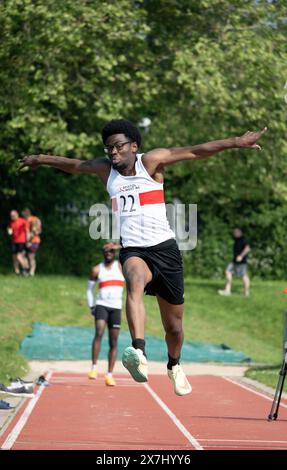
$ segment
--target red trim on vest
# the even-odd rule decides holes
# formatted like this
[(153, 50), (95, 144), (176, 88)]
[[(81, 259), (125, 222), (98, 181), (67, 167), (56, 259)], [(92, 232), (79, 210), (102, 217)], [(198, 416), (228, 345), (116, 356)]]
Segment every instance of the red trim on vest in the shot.
[(107, 280), (109, 281), (104, 281), (99, 283), (99, 288), (107, 287), (112, 286), (119, 286), (123, 287), (124, 285), (124, 281), (120, 280)]
[(111, 198), (112, 206), (112, 210), (115, 212), (117, 212), (118, 208), (117, 204), (117, 200), (114, 196), (114, 198)]
[(164, 203), (164, 191), (162, 190), (152, 190), (154, 191), (149, 191), (144, 193), (140, 193), (139, 195), (140, 203), (141, 207), (142, 205), (153, 204), (157, 204)]

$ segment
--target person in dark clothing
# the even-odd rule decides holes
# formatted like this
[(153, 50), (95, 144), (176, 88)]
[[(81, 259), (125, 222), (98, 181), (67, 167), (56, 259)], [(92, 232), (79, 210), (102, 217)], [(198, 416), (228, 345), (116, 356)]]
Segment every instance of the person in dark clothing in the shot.
[(247, 298), (250, 294), (250, 280), (247, 271), (247, 264), (248, 254), (251, 250), (248, 242), (244, 236), (242, 230), (239, 228), (235, 228), (233, 231), (234, 242), (233, 253), (233, 259), (231, 263), (227, 266), (225, 273), (226, 280), (226, 284), (224, 290), (219, 290), (218, 293), (224, 296), (230, 296), (231, 294), (232, 279), (234, 274), (242, 279), (244, 287), (244, 294)]

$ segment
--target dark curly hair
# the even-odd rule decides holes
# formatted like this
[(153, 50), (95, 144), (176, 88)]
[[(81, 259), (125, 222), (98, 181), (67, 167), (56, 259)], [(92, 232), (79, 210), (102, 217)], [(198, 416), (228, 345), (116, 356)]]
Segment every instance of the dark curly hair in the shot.
[(106, 124), (102, 130), (102, 139), (105, 146), (108, 137), (115, 134), (124, 134), (128, 138), (130, 138), (132, 142), (136, 142), (139, 148), (141, 143), (141, 135), (139, 131), (136, 126), (129, 121), (124, 119), (120, 119), (116, 120), (112, 120)]

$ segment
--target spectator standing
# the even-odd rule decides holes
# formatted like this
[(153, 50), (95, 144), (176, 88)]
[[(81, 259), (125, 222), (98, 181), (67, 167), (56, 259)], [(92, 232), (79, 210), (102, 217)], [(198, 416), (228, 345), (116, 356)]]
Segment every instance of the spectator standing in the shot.
[(28, 235), (28, 224), (25, 218), (20, 217), (18, 212), (15, 210), (10, 211), (10, 221), (7, 228), (8, 233), (11, 237), (12, 245), (11, 243), (12, 256), (14, 271), (18, 276), (21, 272), (21, 267), (23, 275), (28, 275), (29, 267), (28, 261), (26, 255), (26, 246)]
[(225, 272), (226, 284), (224, 290), (218, 290), (219, 295), (227, 296), (231, 296), (231, 289), (232, 285), (233, 275), (235, 275), (242, 278), (244, 289), (244, 293), (245, 297), (249, 297), (250, 293), (250, 280), (247, 272), (247, 268), (248, 254), (251, 249), (249, 244), (240, 228), (235, 228), (233, 231), (234, 242), (233, 253), (233, 260), (227, 267)]
[(36, 269), (36, 254), (38, 251), (41, 242), (40, 235), (42, 230), (42, 226), (41, 221), (38, 217), (32, 214), (30, 209), (25, 208), (22, 213), (27, 222), (28, 226), (28, 234), (26, 248), (27, 246), (27, 252), (29, 263), (29, 275), (34, 277)]

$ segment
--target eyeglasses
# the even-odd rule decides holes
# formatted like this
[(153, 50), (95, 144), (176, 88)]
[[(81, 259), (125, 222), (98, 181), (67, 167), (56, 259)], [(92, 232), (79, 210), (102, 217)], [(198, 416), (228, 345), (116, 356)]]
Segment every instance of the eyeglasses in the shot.
[(117, 143), (113, 145), (108, 145), (104, 147), (104, 152), (107, 154), (111, 153), (115, 147), (117, 151), (121, 151), (126, 144), (128, 143), (132, 143), (131, 141), (127, 141), (122, 143)]

